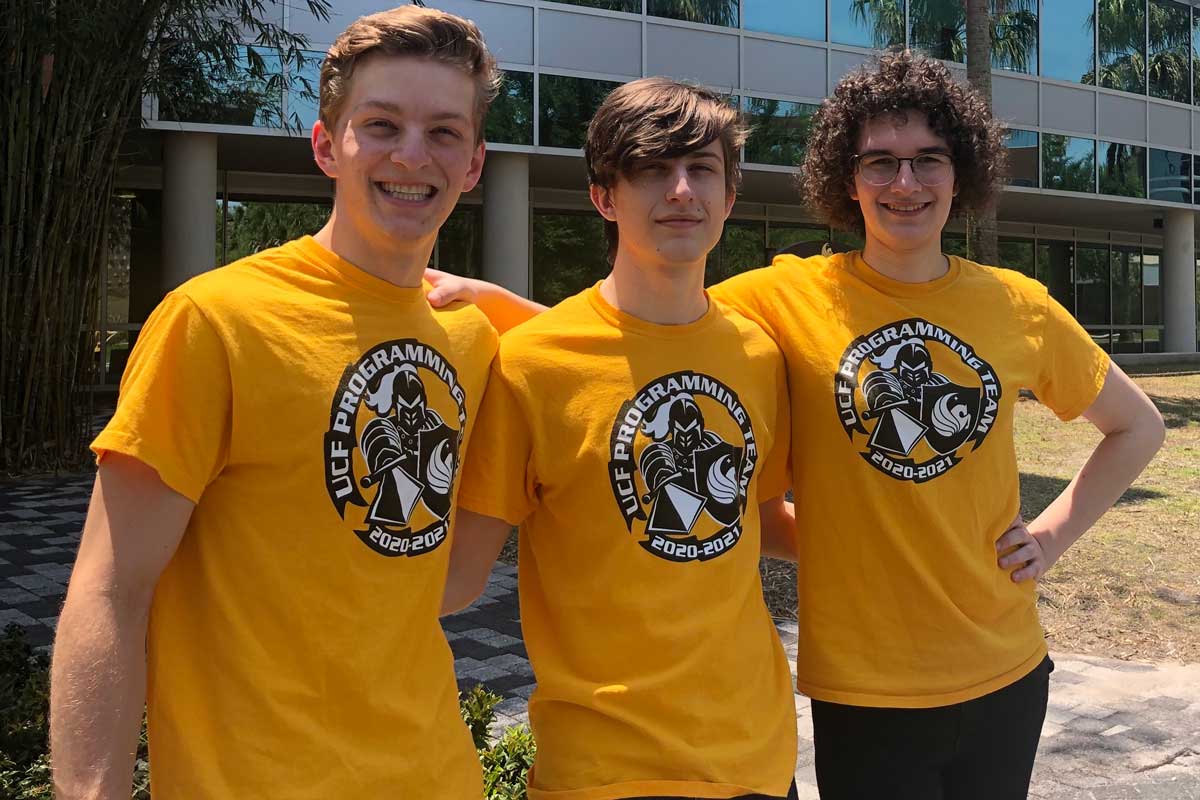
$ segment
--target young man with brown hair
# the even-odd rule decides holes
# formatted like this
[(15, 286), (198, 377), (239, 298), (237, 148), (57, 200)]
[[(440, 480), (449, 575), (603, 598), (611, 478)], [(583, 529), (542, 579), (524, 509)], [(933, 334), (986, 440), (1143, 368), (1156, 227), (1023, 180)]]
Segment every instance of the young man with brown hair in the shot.
[(495, 63), (474, 24), (443, 12), (409, 6), (358, 19), (336, 40), (322, 65), (320, 118), (311, 131), (314, 158), (336, 185), (333, 212), (321, 231), (195, 278), (169, 294), (146, 324), (124, 377), (116, 415), (92, 445), (100, 462), (96, 485), (55, 645), (51, 717), (55, 779), (59, 798), (128, 798), (143, 703), (147, 701), (154, 798), (478, 798), (482, 791), (478, 759), (458, 712), (451, 653), (438, 624), (457, 471), (496, 347), (496, 332), (476, 308), (431, 309), (420, 280), (441, 227), (461, 194), (476, 185), (483, 163), (482, 119), (498, 85)]
[(790, 554), (791, 517), (782, 497), (788, 486), (786, 382), (781, 354), (757, 326), (709, 301), (703, 287), (706, 256), (718, 241), (737, 192), (737, 155), (746, 133), (738, 112), (710, 91), (660, 77), (621, 86), (605, 100), (590, 124), (585, 151), (594, 205), (607, 222), (613, 268), (605, 279), (503, 336), (464, 476), (444, 611), (460, 608), (478, 594), (512, 525), (521, 525), (519, 583), (524, 639), (539, 684), (528, 706), (538, 751), (528, 779), (531, 800), (603, 800), (646, 797), (783, 798), (792, 784), (797, 744), (793, 694), (787, 660), (763, 600), (758, 567), (761, 550)]

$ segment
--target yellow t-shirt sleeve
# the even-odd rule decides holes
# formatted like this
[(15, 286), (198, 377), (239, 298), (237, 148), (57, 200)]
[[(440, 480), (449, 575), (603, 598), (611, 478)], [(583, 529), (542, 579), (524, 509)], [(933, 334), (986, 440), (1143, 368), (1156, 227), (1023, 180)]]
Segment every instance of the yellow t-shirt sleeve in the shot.
[(228, 356), (222, 340), (195, 302), (180, 293), (170, 293), (154, 311), (140, 333), (121, 382), (118, 405), (111, 421), (90, 446), (100, 462), (110, 451), (135, 458), (156, 470), (165, 484), (195, 503), (221, 470), (227, 460), (231, 413), (231, 383)]
[(771, 446), (765, 457), (758, 487), (758, 498), (761, 503), (783, 494), (791, 487), (791, 424), (790, 403), (787, 379), (782, 357), (780, 355), (776, 376), (776, 413), (773, 425)]
[(537, 503), (537, 481), (532, 465), (532, 439), (526, 411), (522, 407), (498, 356), (493, 364), (487, 387), (478, 410), (470, 444), (466, 454), (458, 500), (459, 506), (475, 513), (502, 519), (512, 525), (519, 525), (533, 510)]
[(1073, 316), (1056, 300), (1047, 295), (1044, 325), (1040, 345), (1041, 361), (1037, 385), (1032, 387), (1038, 399), (1064, 421), (1075, 418), (1089, 407), (1102, 389), (1109, 369), (1109, 356), (1101, 349)]

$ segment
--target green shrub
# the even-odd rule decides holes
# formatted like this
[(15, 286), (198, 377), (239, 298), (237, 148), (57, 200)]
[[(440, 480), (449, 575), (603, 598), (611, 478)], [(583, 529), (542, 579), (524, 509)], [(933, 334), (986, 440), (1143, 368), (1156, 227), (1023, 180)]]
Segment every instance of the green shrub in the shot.
[(24, 770), (39, 760), (48, 750), (49, 660), (44, 654), (36, 653), (29, 643), (24, 629), (15, 624), (9, 624), (0, 637), (0, 760), (12, 765), (10, 769)]
[(486, 800), (526, 800), (526, 775), (533, 761), (535, 746), (531, 731), (524, 725), (514, 726), (505, 731), (496, 742), (491, 743), (489, 729), (496, 717), (495, 707), (501, 700), (500, 696), (488, 690), (481, 684), (476, 686), (464, 697), (460, 695), (460, 711), (471, 733), (483, 768), (485, 795)]
[(490, 691), (482, 684), (476, 684), (466, 696), (459, 695), (460, 713), (470, 732), (476, 749), (481, 752), (489, 747), (489, 728), (496, 718), (495, 706), (502, 700), (501, 696)]

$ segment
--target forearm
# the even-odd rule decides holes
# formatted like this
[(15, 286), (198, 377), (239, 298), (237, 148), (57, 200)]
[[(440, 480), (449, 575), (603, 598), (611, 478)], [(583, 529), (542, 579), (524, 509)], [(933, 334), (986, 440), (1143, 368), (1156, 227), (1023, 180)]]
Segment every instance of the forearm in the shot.
[(1047, 553), (1051, 565), (1108, 510), (1112, 507), (1152, 459), (1162, 442), (1161, 429), (1149, 423), (1106, 435), (1077, 474), (1063, 491), (1028, 527)]
[(761, 537), (761, 555), (786, 561), (797, 562), (794, 504), (780, 497), (764, 503), (760, 505)]
[(145, 701), (146, 681), (145, 642), (148, 616), (144, 612), (130, 611), (110, 595), (100, 592), (70, 592), (58, 623), (51, 679), (50, 737), (56, 797), (60, 800), (127, 800), (131, 791), (132, 777)]

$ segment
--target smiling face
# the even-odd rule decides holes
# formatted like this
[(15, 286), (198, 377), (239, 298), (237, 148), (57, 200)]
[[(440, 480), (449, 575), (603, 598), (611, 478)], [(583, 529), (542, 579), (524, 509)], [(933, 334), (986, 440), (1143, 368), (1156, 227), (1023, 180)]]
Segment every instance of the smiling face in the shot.
[(909, 159), (925, 154), (942, 154), (947, 157), (951, 152), (947, 141), (931, 129), (924, 114), (916, 111), (903, 111), (873, 118), (864, 125), (860, 133), (856, 151), (859, 163), (850, 192), (851, 197), (858, 201), (863, 215), (867, 239), (893, 252), (908, 252), (940, 248), (941, 232), (949, 216), (955, 192), (953, 166), (944, 182), (929, 186), (918, 180), (909, 161), (902, 161), (894, 180), (882, 186), (869, 182), (864, 174), (863, 161), (882, 155)]
[(719, 241), (724, 223), (732, 208), (736, 194), (727, 190), (724, 158), (721, 142), (714, 141), (703, 147), (676, 158), (648, 159), (635, 164), (627, 175), (619, 175), (611, 187), (591, 186), (591, 199), (601, 215), (618, 225), (619, 237), (617, 257), (644, 266), (703, 267), (706, 256)]
[(464, 191), (472, 190), (480, 176), (485, 151), (474, 122), (476, 91), (474, 80), (459, 68), (422, 57), (377, 55), (358, 63), (339, 117), (332, 129), (317, 121), (312, 136), (315, 160), (326, 175), (337, 180), (334, 215), (359, 243), (351, 249), (384, 252), (432, 245), (440, 228)]

